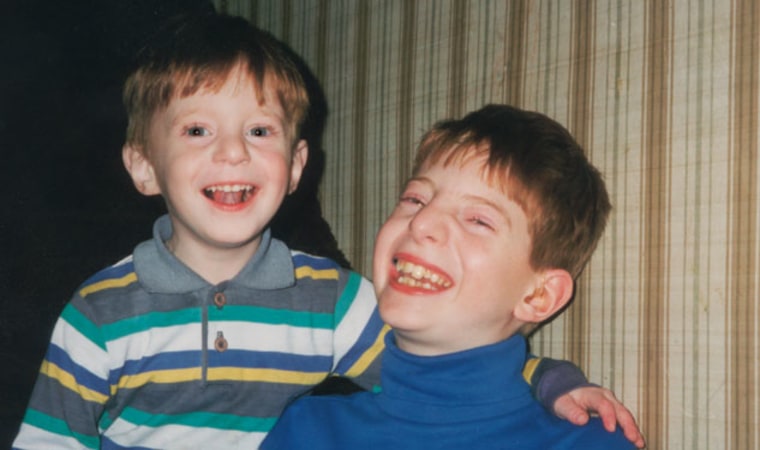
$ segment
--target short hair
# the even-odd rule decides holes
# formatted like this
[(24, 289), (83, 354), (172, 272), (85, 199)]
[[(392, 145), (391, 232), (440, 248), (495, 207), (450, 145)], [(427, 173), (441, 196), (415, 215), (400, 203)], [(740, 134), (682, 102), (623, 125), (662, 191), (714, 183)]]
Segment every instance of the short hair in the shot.
[(415, 175), (426, 166), (442, 160), (444, 165), (464, 163), (477, 156), (486, 156), (483, 175), (491, 186), (495, 183), (523, 208), (529, 221), (529, 231), (532, 241), (531, 264), (534, 269), (560, 268), (566, 270), (575, 278), (579, 275), (596, 247), (606, 224), (611, 206), (601, 174), (588, 160), (582, 148), (562, 125), (540, 113), (522, 110), (508, 105), (488, 105), (460, 119), (441, 121), (423, 136), (416, 157), (413, 171)]
[(124, 84), (123, 99), (128, 118), (126, 143), (144, 146), (151, 120), (154, 114), (167, 106), (174, 97), (188, 97), (201, 89), (219, 90), (233, 69), (241, 65), (254, 83), (260, 105), (266, 101), (265, 90), (272, 89), (273, 98), (279, 100), (289, 126), (286, 132), (290, 133), (292, 140), (298, 138), (309, 107), (307, 88), (291, 51), (269, 33), (255, 27), (243, 18), (213, 13), (175, 16), (139, 51), (135, 60), (135, 67)]

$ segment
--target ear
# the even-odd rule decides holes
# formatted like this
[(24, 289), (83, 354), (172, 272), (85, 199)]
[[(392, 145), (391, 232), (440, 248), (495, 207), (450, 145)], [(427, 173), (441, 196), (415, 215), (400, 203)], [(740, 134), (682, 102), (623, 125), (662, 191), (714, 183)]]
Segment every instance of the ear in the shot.
[(130, 144), (125, 144), (122, 150), (122, 157), (124, 165), (130, 175), (137, 190), (144, 195), (149, 196), (156, 195), (161, 193), (160, 187), (157, 180), (153, 166), (146, 157), (141, 147)]
[(540, 323), (550, 318), (557, 312), (563, 308), (571, 299), (573, 294), (574, 282), (572, 277), (567, 271), (560, 269), (553, 269), (545, 271), (539, 275), (540, 285), (535, 289), (533, 293), (525, 297), (516, 307), (513, 314), (520, 320), (530, 323)]
[(301, 139), (296, 144), (294, 147), (291, 159), (291, 171), (290, 184), (288, 194), (293, 193), (297, 188), (308, 158), (308, 145), (305, 140)]

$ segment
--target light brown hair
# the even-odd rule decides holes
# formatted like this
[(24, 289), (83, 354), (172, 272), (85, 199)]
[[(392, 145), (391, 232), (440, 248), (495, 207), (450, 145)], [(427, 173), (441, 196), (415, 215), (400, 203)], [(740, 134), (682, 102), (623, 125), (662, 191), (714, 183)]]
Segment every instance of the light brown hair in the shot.
[(444, 165), (460, 164), (475, 156), (487, 155), (483, 175), (489, 184), (500, 186), (512, 199), (522, 206), (528, 218), (532, 244), (531, 263), (534, 269), (558, 268), (566, 270), (575, 278), (579, 275), (596, 247), (604, 229), (611, 207), (605, 185), (600, 173), (588, 160), (583, 150), (563, 126), (543, 114), (522, 110), (506, 105), (489, 105), (458, 120), (448, 120), (437, 123), (423, 138), (419, 146), (413, 171), (415, 175), (426, 166), (442, 161)]
[(242, 18), (215, 14), (175, 17), (141, 50), (136, 59), (136, 67), (126, 80), (123, 92), (123, 99), (128, 118), (126, 142), (144, 148), (150, 123), (154, 114), (167, 106), (174, 97), (183, 98), (194, 94), (202, 88), (214, 92), (222, 86), (235, 67), (242, 67), (253, 83), (260, 104), (265, 104), (267, 97), (279, 101), (289, 125), (288, 133), (294, 142), (298, 137), (309, 107), (308, 93), (297, 64), (288, 49), (267, 32), (258, 29)]

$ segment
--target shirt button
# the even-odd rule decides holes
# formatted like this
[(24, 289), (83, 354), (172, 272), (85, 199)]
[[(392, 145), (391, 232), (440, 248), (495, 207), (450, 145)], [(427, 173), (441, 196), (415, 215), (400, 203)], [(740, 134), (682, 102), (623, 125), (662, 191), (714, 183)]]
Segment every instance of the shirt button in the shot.
[(215, 348), (218, 352), (222, 352), (226, 351), (228, 347), (228, 343), (223, 334), (223, 332), (219, 331), (218, 333), (217, 331), (217, 336), (214, 343)]
[(214, 295), (213, 300), (214, 303), (218, 309), (219, 309), (223, 308), (226, 303), (226, 297), (223, 292), (219, 292)]

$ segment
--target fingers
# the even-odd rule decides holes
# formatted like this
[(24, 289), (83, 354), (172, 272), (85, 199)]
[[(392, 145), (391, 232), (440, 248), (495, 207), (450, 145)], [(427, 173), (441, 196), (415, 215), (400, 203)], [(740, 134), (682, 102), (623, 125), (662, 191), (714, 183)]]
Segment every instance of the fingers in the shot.
[[(599, 407), (604, 408), (608, 406), (613, 410), (609, 412), (604, 413), (610, 417), (602, 417), (605, 429), (611, 432), (615, 430), (616, 423), (618, 423), (627, 439), (633, 443), (639, 448), (645, 447), (645, 442), (632, 413), (621, 403), (617, 399), (611, 391), (605, 392), (605, 396), (609, 402)], [(600, 416), (603, 414), (600, 412)]]
[(615, 396), (613, 392), (605, 388), (597, 387), (583, 387), (572, 391), (558, 398), (554, 405), (554, 411), (558, 417), (563, 418), (576, 425), (585, 425), (589, 420), (589, 413), (596, 413), (601, 420), (605, 429), (609, 432), (614, 432), (618, 423), (626, 438), (640, 448), (645, 447), (645, 442), (633, 415)]
[(603, 397), (597, 404), (595, 409), (602, 421), (605, 429), (609, 432), (614, 432), (618, 418), (617, 414), (618, 410), (608, 398)]
[(635, 444), (639, 448), (643, 448), (645, 445), (645, 441), (631, 412), (621, 404), (616, 405), (617, 414), (617, 421), (622, 429), (627, 439)]
[(583, 408), (570, 396), (566, 395), (558, 398), (554, 405), (554, 409), (557, 416), (563, 418), (576, 425), (585, 425), (589, 419), (589, 415), (585, 408)]

